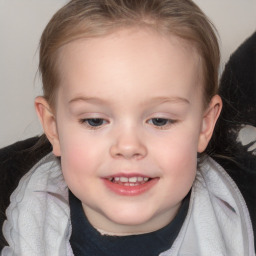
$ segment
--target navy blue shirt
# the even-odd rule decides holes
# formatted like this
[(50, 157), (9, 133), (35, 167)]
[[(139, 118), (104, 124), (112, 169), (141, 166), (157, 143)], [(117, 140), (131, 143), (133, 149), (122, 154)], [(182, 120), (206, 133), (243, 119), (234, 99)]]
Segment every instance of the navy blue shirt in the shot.
[(71, 246), (75, 256), (132, 256), (155, 256), (167, 250), (171, 247), (181, 228), (187, 214), (189, 204), (190, 192), (184, 200), (175, 218), (166, 226), (159, 230), (149, 233), (137, 235), (121, 236), (116, 236), (102, 235), (90, 224), (85, 215), (82, 206), (81, 201), (77, 199), (70, 191), (69, 195), (71, 215), (72, 233), (70, 240)]

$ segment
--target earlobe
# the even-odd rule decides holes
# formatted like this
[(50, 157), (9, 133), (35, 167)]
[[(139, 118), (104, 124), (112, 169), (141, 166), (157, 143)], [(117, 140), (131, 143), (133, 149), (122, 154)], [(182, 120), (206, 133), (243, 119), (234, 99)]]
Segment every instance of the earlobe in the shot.
[(198, 145), (198, 152), (201, 153), (205, 150), (212, 136), (216, 122), (220, 114), (222, 107), (222, 101), (219, 95), (215, 95), (212, 99), (208, 107), (204, 113), (204, 114), (202, 122)]
[(61, 156), (60, 145), (58, 135), (56, 119), (54, 114), (51, 108), (45, 98), (40, 96), (35, 98), (35, 107), (37, 114), (42, 126), (45, 133), (45, 134), (52, 145), (54, 155), (59, 156)]

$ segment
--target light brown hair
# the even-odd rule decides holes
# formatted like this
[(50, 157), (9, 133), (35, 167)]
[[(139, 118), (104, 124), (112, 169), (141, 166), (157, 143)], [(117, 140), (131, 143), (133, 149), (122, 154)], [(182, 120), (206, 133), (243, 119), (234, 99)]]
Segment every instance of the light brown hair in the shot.
[(57, 89), (60, 85), (59, 81), (58, 62), (58, 53), (60, 48), (71, 41), (81, 38), (87, 38), (100, 36), (110, 33), (118, 28), (137, 26), (146, 26), (155, 29), (161, 33), (172, 34), (181, 38), (194, 45), (202, 61), (202, 69), (204, 86), (203, 90), (204, 100), (204, 104), (207, 105), (212, 97), (217, 93), (218, 85), (218, 73), (220, 57), (218, 42), (215, 34), (213, 25), (203, 13), (196, 4), (189, 0), (72, 0), (54, 15), (46, 27), (42, 35), (40, 45), (40, 59), (39, 68), (42, 78), (44, 96), (50, 105), (54, 107)]

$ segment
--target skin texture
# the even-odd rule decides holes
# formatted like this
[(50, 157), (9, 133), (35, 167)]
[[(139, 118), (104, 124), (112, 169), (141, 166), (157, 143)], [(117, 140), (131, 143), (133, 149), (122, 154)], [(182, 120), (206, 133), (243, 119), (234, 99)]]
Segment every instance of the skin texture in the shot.
[[(168, 224), (175, 216), (183, 199), (190, 190), (196, 175), (197, 153), (205, 149), (209, 141), (222, 104), (219, 96), (214, 96), (207, 109), (203, 109), (201, 67), (200, 57), (192, 46), (175, 36), (163, 36), (152, 30), (139, 28), (119, 30), (109, 35), (103, 37), (73, 41), (62, 48), (59, 55), (59, 70), (61, 82), (57, 95), (56, 109), (52, 110), (43, 97), (36, 98), (35, 105), (46, 134), (53, 147), (53, 153), (57, 156), (61, 156), (61, 163), (64, 177), (71, 191), (81, 200), (84, 211), (92, 225), (103, 233), (123, 235), (146, 233), (159, 229)], [(139, 194), (136, 189), (134, 195), (117, 193), (107, 185), (107, 178), (114, 176), (140, 176), (152, 178), (149, 188)]]

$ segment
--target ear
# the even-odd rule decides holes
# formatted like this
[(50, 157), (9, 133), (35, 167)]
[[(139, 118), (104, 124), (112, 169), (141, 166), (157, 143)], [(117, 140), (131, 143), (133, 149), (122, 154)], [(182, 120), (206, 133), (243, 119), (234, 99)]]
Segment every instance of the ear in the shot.
[(208, 107), (204, 112), (202, 122), (198, 145), (198, 152), (201, 153), (205, 150), (212, 136), (216, 122), (220, 114), (222, 107), (222, 101), (219, 95), (215, 95), (211, 100)]
[(36, 97), (35, 102), (35, 108), (40, 121), (44, 131), (48, 139), (52, 145), (54, 155), (59, 156), (61, 156), (60, 144), (59, 141), (57, 127), (56, 119), (54, 113), (48, 103), (44, 97)]

